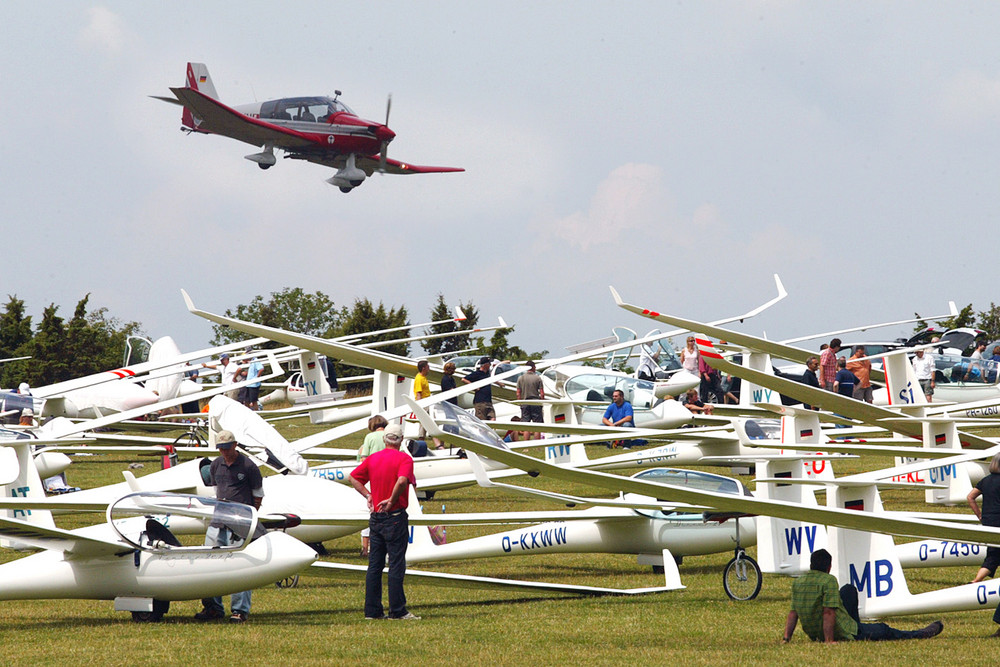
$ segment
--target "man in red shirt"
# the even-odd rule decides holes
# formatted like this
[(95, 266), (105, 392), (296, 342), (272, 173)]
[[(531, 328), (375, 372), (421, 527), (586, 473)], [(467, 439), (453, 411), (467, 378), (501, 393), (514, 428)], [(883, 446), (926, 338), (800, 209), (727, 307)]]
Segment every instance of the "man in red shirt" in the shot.
[(399, 449), (403, 439), (402, 426), (394, 423), (385, 429), (383, 436), (386, 448), (367, 457), (349, 476), (353, 487), (366, 498), (371, 513), (369, 522), (370, 534), (369, 564), (366, 577), (365, 618), (371, 620), (386, 618), (382, 600), (382, 571), (388, 558), (389, 619), (397, 620), (420, 620), (407, 610), (403, 582), (405, 571), (405, 555), (409, 539), (408, 516), (406, 512), (409, 497), (408, 485), (416, 486), (412, 457)]

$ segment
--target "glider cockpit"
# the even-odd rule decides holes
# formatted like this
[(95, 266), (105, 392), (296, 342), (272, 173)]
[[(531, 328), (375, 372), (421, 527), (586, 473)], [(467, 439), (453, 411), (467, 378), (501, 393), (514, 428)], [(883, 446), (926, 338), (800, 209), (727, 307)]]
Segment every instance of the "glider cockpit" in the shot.
[[(139, 550), (154, 553), (199, 553), (242, 550), (249, 542), (266, 533), (259, 524), (256, 510), (251, 506), (188, 494), (141, 492), (125, 496), (108, 507), (107, 521), (123, 541)], [(226, 546), (204, 546), (204, 533), (212, 526), (229, 528), (235, 534), (244, 538), (240, 543)], [(200, 533), (202, 537), (193, 539), (190, 546), (185, 545), (174, 535), (174, 530), (182, 534)]]
[[(654, 468), (641, 471), (631, 477), (666, 485), (703, 491), (741, 496), (747, 494), (747, 490), (738, 480), (712, 473), (683, 469)], [(637, 514), (653, 519), (677, 521), (683, 519), (704, 522), (704, 516), (702, 510), (694, 511), (687, 508), (672, 510), (665, 506), (661, 509), (652, 510), (646, 509), (634, 509)], [(655, 500), (650, 497), (629, 493), (624, 496), (626, 500), (638, 502), (649, 502)]]

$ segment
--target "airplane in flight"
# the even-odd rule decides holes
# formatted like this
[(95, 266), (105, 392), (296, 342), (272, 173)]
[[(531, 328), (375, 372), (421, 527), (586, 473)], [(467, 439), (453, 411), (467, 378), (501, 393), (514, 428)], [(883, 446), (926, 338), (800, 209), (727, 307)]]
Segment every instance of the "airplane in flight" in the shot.
[(386, 157), (388, 145), (397, 135), (387, 126), (392, 97), (387, 104), (385, 123), (362, 119), (340, 100), (340, 90), (332, 98), (325, 96), (291, 97), (232, 107), (221, 102), (205, 64), (188, 62), (184, 87), (169, 88), (175, 97), (151, 96), (157, 99), (183, 106), (181, 130), (190, 133), (217, 134), (263, 148), (260, 152), (244, 156), (265, 170), (276, 164), (275, 148), (284, 151), (287, 158), (304, 160), (338, 170), (327, 182), (349, 193), (375, 172), (397, 174), (463, 172), (462, 168), (413, 165)]

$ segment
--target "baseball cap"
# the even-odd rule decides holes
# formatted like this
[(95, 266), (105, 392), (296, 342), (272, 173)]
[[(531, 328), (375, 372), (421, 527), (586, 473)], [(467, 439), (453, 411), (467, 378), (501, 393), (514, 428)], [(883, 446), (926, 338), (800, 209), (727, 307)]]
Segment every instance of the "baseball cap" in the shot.
[(478, 366), (491, 363), (491, 358), (487, 356), (483, 356), (478, 360), (477, 365)]
[(228, 430), (222, 430), (217, 433), (216, 438), (216, 447), (220, 449), (228, 449), (236, 444), (236, 439), (233, 433)]
[(384, 429), (383, 438), (384, 442), (401, 442), (403, 438), (403, 429), (401, 425), (397, 424), (391, 424)]

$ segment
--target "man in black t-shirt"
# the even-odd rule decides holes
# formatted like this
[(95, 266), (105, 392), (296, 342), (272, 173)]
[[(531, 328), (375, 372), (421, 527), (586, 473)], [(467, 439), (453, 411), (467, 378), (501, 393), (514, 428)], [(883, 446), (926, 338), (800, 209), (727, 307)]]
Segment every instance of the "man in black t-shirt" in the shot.
[[(492, 401), (492, 392), (490, 383), (475, 390), (473, 400), (476, 417), (483, 420), (495, 420), (496, 415)], [(484, 356), (479, 359), (477, 366), (477, 370), (470, 373), (462, 379), (463, 383), (470, 384), (490, 377), (490, 373), (491, 361), (490, 357)]]

